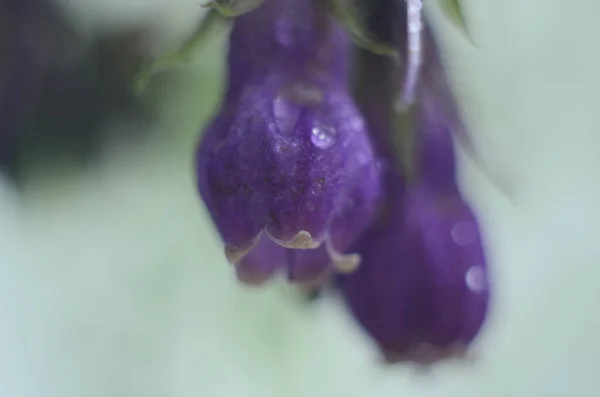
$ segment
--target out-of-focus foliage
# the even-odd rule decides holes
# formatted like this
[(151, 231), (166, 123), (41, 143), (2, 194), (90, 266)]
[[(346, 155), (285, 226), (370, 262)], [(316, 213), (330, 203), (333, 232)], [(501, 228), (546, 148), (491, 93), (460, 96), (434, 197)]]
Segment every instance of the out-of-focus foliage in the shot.
[(467, 24), (465, 17), (464, 9), (461, 2), (462, 0), (438, 0), (445, 16), (457, 27), (465, 33), (468, 34)]
[[(144, 104), (131, 90), (131, 79), (145, 53), (145, 28), (133, 26), (117, 31), (89, 34), (77, 28), (60, 7), (51, 0), (4, 0), (1, 7), (6, 23), (2, 25), (3, 37), (1, 50), (0, 87), (0, 132), (2, 140), (0, 160), (5, 169), (18, 179), (24, 164), (42, 158), (72, 158), (84, 163), (100, 150), (111, 124), (125, 121), (138, 123), (150, 120), (151, 113), (145, 109)], [(132, 134), (142, 128), (131, 128)]]

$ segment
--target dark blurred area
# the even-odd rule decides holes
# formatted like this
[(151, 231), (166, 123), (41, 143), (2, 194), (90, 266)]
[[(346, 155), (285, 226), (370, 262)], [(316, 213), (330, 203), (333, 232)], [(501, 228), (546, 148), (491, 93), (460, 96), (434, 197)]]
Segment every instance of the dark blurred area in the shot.
[(135, 95), (132, 90), (132, 82), (140, 62), (148, 56), (145, 27), (87, 35), (77, 30), (72, 22), (52, 0), (0, 0), (0, 166), (17, 184), (23, 177), (28, 164), (41, 161), (60, 162), (62, 157), (83, 165), (94, 160), (111, 130), (106, 127), (115, 122), (138, 126), (142, 128), (127, 128), (125, 133), (139, 134), (145, 124), (151, 122), (154, 114), (148, 103)]

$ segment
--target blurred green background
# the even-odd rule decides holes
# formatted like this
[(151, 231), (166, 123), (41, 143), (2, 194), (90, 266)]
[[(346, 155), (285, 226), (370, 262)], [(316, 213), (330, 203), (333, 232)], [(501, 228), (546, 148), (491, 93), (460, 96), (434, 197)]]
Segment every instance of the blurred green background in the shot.
[[(19, 193), (8, 182), (0, 184), (0, 353), (0, 397), (33, 397), (199, 397), (385, 397), (392, 396), (475, 397), (600, 396), (596, 377), (600, 362), (599, 269), (600, 239), (600, 142), (597, 94), (600, 90), (599, 3), (592, 0), (515, 0), (489, 1), (464, 0), (475, 46), (467, 42), (429, 6), (479, 150), (496, 177), (509, 182), (513, 193), (507, 198), (466, 155), (461, 163), (461, 180), (485, 227), (496, 287), (493, 312), (474, 350), (477, 360), (469, 365), (442, 365), (423, 375), (408, 367), (383, 368), (373, 348), (331, 296), (309, 307), (294, 290), (279, 282), (257, 290), (238, 286), (194, 187), (193, 152), (202, 127), (215, 109), (221, 88), (225, 37), (216, 37), (187, 64), (152, 81), (149, 96), (159, 103), (160, 120), (146, 130), (143, 140), (124, 133), (131, 126), (116, 124), (97, 161), (84, 166), (63, 159), (32, 163)], [(135, 1), (63, 0), (83, 31), (144, 23), (153, 26), (152, 42), (156, 54), (174, 48), (195, 26), (203, 12), (197, 0), (139, 0)]]

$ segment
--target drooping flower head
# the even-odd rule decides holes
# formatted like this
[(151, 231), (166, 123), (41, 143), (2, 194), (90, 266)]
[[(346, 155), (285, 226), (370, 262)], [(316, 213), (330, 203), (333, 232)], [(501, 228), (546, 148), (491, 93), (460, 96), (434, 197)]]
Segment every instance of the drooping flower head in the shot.
[[(478, 334), (488, 313), (489, 285), (480, 225), (457, 185), (453, 136), (465, 131), (431, 31), (422, 21), (422, 1), (381, 0), (369, 1), (265, 0), (262, 5), (235, 19), (228, 58), (228, 85), (222, 108), (206, 132), (199, 149), (197, 165), (199, 190), (225, 244), (226, 255), (236, 266), (238, 277), (246, 283), (261, 283), (282, 269), (292, 281), (311, 286), (318, 285), (334, 268), (354, 271), (337, 275), (337, 284), (351, 312), (390, 362), (409, 361), (428, 363), (462, 354)], [(348, 25), (361, 44), (378, 53), (390, 43), (398, 49), (392, 58), (362, 51), (355, 69), (357, 108), (348, 92), (350, 58), (346, 34), (325, 11), (333, 1), (337, 9), (356, 6), (363, 11), (358, 18)]]
[[(413, 184), (407, 184), (402, 175), (390, 171), (384, 215), (361, 239), (357, 250), (363, 258), (362, 266), (354, 273), (340, 277), (339, 283), (344, 297), (354, 315), (379, 346), (388, 361), (414, 361), (423, 364), (462, 354), (478, 333), (485, 318), (489, 297), (486, 262), (477, 219), (457, 190), (436, 189), (430, 184), (449, 171), (430, 159), (438, 157), (444, 159), (451, 157), (452, 143), (448, 138), (445, 149), (438, 142), (424, 149), (419, 177), (423, 179)], [(447, 129), (435, 130), (443, 126), (435, 125), (436, 119), (431, 119), (429, 125), (423, 125), (421, 133), (431, 137), (438, 133), (449, 134)]]
[(347, 250), (371, 219), (379, 193), (379, 172), (365, 124), (346, 87), (348, 77), (349, 45), (345, 32), (314, 1), (266, 0), (260, 7), (235, 19), (230, 41), (228, 64), (228, 85), (223, 106), (205, 133), (198, 151), (197, 167), (199, 190), (224, 241), (227, 258), (236, 265), (240, 279), (248, 283), (260, 283), (280, 269), (286, 271), (290, 279), (302, 283), (316, 283), (333, 268), (349, 271), (359, 265), (360, 258)]
[[(461, 127), (456, 107), (431, 32), (424, 33), (424, 54), (422, 74), (415, 92), (415, 104), (410, 110), (400, 112), (392, 105), (402, 90), (400, 69), (387, 59), (364, 53), (359, 68), (363, 75), (358, 92), (367, 121), (382, 148), (379, 152), (386, 157), (388, 167), (386, 172), (382, 215), (358, 241), (357, 248), (363, 259), (362, 265), (355, 273), (339, 276), (339, 284), (342, 294), (354, 316), (373, 339), (389, 362), (410, 361), (425, 364), (462, 355), (478, 334), (486, 317), (489, 299), (487, 265), (479, 224), (474, 214), (462, 196), (456, 180), (455, 157), (452, 136)], [(411, 153), (409, 164), (399, 157), (398, 153)], [(377, 71), (378, 79), (370, 78), (366, 71)], [(400, 140), (401, 148), (394, 137), (399, 134), (410, 139)], [(397, 150), (384, 150), (393, 145)]]

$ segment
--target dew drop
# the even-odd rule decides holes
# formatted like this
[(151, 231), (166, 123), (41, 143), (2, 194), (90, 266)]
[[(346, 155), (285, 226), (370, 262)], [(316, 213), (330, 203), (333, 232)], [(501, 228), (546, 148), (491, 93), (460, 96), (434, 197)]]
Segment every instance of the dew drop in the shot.
[(472, 291), (477, 292), (481, 292), (485, 289), (487, 285), (486, 280), (485, 271), (482, 266), (472, 266), (467, 272), (465, 276), (465, 280), (468, 286)]
[(457, 223), (451, 230), (451, 235), (454, 241), (458, 244), (464, 247), (474, 243), (477, 241), (477, 229), (475, 225), (471, 222), (462, 221)]
[(311, 130), (311, 142), (317, 147), (321, 149), (327, 149), (331, 147), (335, 143), (337, 139), (337, 130), (330, 126), (320, 124), (314, 126)]

